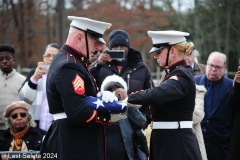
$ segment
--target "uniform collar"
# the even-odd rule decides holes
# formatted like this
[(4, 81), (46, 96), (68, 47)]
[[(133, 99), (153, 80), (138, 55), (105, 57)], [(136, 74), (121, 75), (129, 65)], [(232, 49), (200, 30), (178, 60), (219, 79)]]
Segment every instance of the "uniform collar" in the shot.
[(66, 52), (71, 55), (72, 55), (78, 60), (84, 63), (87, 63), (87, 58), (86, 57), (82, 55), (83, 54), (77, 51), (73, 48), (70, 46), (66, 44), (64, 44), (61, 49), (62, 51)]
[(165, 70), (166, 74), (168, 74), (172, 72), (174, 70), (178, 68), (181, 68), (181, 66), (186, 66), (187, 64), (185, 60), (181, 60), (175, 63), (170, 66), (166, 67)]

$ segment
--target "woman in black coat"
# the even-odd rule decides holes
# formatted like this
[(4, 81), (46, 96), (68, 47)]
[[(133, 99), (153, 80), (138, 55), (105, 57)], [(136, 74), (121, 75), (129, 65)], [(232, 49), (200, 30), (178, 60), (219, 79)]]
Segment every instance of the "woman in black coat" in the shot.
[(236, 118), (233, 128), (232, 132), (230, 148), (229, 155), (229, 160), (236, 160), (240, 159), (240, 154), (239, 150), (240, 146), (240, 135), (239, 137), (240, 131), (240, 97), (239, 99), (240, 91), (240, 70), (239, 68), (237, 73), (236, 71), (234, 82), (234, 86), (231, 94), (230, 95), (228, 102), (228, 104), (232, 111), (235, 112), (237, 117)]
[(20, 151), (27, 152), (31, 150), (35, 151), (39, 151), (42, 143), (42, 140), (46, 132), (45, 131), (38, 128), (35, 128), (36, 124), (33, 119), (31, 115), (28, 112), (30, 105), (23, 101), (16, 101), (11, 104), (11, 105), (7, 106), (4, 112), (4, 117), (6, 117), (7, 123), (7, 125), (10, 127), (6, 130), (1, 133), (0, 138), (0, 151)]

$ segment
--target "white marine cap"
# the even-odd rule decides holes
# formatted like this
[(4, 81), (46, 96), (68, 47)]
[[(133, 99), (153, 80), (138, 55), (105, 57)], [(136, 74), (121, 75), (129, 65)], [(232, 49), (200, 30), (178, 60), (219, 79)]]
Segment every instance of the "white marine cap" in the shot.
[(103, 21), (98, 21), (83, 17), (69, 16), (68, 15), (68, 19), (72, 20), (70, 27), (71, 27), (87, 32), (91, 37), (100, 42), (106, 44), (103, 38), (102, 38), (105, 31), (110, 28), (112, 24), (111, 23), (101, 22)]
[(170, 30), (168, 31), (148, 31), (148, 35), (152, 38), (153, 44), (153, 46), (149, 53), (152, 53), (160, 50), (164, 48), (165, 47), (175, 44), (185, 41), (186, 41), (186, 38), (183, 36), (189, 36), (190, 34), (186, 32), (185, 32)]

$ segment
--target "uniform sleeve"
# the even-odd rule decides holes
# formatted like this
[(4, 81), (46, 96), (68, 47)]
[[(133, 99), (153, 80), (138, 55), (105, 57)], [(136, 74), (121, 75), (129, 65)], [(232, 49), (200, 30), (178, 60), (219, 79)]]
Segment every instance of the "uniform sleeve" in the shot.
[(86, 96), (86, 91), (93, 88), (93, 86), (87, 86), (85, 85), (90, 84), (85, 82), (89, 81), (87, 73), (82, 66), (82, 68), (74, 64), (66, 64), (61, 68), (59, 73), (56, 78), (56, 83), (57, 89), (61, 95), (62, 100), (65, 113), (66, 113), (67, 117), (71, 122), (71, 123), (75, 123), (81, 125), (88, 125), (92, 124), (93, 125), (97, 123), (102, 125), (103, 124), (107, 124), (109, 123), (110, 115), (109, 113), (104, 113), (98, 112), (87, 105)]
[(37, 90), (37, 84), (32, 83), (30, 79), (34, 73), (35, 71), (35, 69), (34, 69), (30, 71), (27, 77), (19, 91), (18, 95), (20, 100), (22, 100), (30, 104), (32, 104), (34, 101), (36, 96)]
[[(151, 122), (152, 120), (150, 115), (151, 115), (149, 107), (149, 104), (148, 103), (144, 103), (141, 108), (139, 108), (140, 111), (145, 114), (147, 121), (147, 122), (144, 128), (142, 129), (146, 129)], [(151, 78), (151, 73), (148, 67), (146, 65), (145, 73), (146, 71), (146, 77), (147, 77), (145, 82), (144, 83), (143, 90), (145, 90), (151, 88), (155, 86), (153, 80)]]
[(146, 103), (151, 104), (162, 105), (166, 103), (171, 101), (175, 101), (184, 97), (189, 91), (189, 81), (185, 78), (181, 76), (172, 76), (173, 78), (170, 77), (168, 80), (166, 80), (160, 85), (156, 87), (151, 88), (144, 91), (135, 93), (136, 94), (131, 94), (128, 99), (128, 103), (137, 104), (142, 104)]

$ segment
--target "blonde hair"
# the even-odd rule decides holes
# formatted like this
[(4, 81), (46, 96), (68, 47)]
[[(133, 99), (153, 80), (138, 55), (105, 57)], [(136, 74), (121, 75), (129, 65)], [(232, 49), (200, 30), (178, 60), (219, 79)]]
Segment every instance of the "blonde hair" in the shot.
[(194, 44), (192, 42), (188, 42), (184, 41), (185, 42), (181, 42), (173, 45), (171, 45), (179, 51), (185, 54), (190, 55), (194, 47)]

